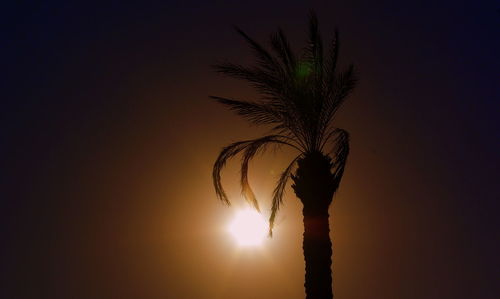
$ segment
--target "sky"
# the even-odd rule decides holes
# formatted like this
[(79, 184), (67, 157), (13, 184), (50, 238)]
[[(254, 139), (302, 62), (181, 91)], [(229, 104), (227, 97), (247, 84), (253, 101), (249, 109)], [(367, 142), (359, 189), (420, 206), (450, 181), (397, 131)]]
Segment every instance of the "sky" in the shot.
[[(251, 52), (231, 26), (236, 25), (264, 44), (271, 33), (282, 27), (298, 52), (305, 44), (309, 10), (316, 10), (324, 39), (329, 39), (338, 27), (342, 45), (340, 55), (341, 64), (355, 63), (361, 82), (336, 117), (337, 124), (351, 133), (351, 151), (342, 183), (330, 209), (331, 236), (334, 244), (333, 269), (335, 298), (497, 298), (500, 261), (499, 256), (499, 125), (500, 76), (499, 5), (493, 1), (269, 1), (164, 1), (130, 4), (120, 3), (18, 1), (1, 5), (0, 82), (0, 243), (0, 298), (304, 298), (301, 205), (289, 188), (272, 238), (254, 250), (239, 248), (225, 229), (236, 211), (245, 205), (238, 191), (238, 158), (224, 171), (223, 181), (234, 204), (228, 208), (216, 199), (211, 180), (211, 168), (221, 148), (232, 142), (262, 135), (267, 129), (251, 126), (208, 98), (209, 94), (252, 100), (257, 94), (244, 83), (219, 76), (209, 66), (222, 61), (252, 63)], [(276, 177), (293, 155), (293, 151), (269, 152), (250, 165), (250, 181), (268, 216), (269, 199)]]

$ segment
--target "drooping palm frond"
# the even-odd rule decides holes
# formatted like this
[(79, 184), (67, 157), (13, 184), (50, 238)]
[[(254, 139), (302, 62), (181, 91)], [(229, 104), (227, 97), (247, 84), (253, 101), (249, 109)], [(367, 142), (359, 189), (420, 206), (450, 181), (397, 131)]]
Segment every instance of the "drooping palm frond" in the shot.
[(258, 203), (254, 193), (249, 184), (248, 179), (248, 171), (249, 161), (257, 154), (259, 150), (264, 150), (266, 145), (272, 143), (280, 145), (284, 144), (292, 146), (287, 141), (283, 141), (284, 137), (277, 135), (270, 135), (255, 140), (249, 143), (245, 150), (243, 154), (241, 166), (241, 177), (240, 181), (242, 194), (249, 203), (250, 203), (259, 211)]
[(273, 192), (272, 201), (271, 214), (269, 220), (269, 236), (273, 237), (272, 236), (272, 232), (274, 225), (276, 216), (278, 212), (283, 201), (284, 194), (285, 188), (297, 161), (303, 155), (301, 154), (292, 160), (292, 161), (288, 166), (282, 173), (276, 186)]
[(225, 165), (228, 160), (233, 157), (246, 148), (247, 144), (251, 141), (240, 141), (231, 144), (223, 148), (215, 162), (213, 168), (212, 174), (213, 182), (216, 194), (218, 198), (226, 204), (230, 206), (230, 202), (226, 194), (222, 185), (221, 176), (221, 172)]
[(282, 145), (287, 145), (292, 147), (296, 147), (287, 141), (289, 137), (278, 135), (269, 135), (257, 139), (235, 142), (224, 148), (220, 153), (214, 164), (212, 174), (214, 187), (218, 198), (226, 204), (230, 205), (230, 202), (222, 185), (221, 172), (228, 160), (244, 150), (244, 153), (241, 170), (241, 178), (242, 192), (248, 202), (254, 206), (259, 211), (259, 205), (248, 183), (248, 163), (261, 147), (265, 146), (272, 143)]
[[(328, 49), (324, 49), (316, 15), (312, 12), (309, 18), (308, 40), (300, 56), (294, 53), (284, 32), (280, 29), (270, 37), (270, 51), (249, 36), (239, 28), (235, 28), (251, 48), (256, 58), (254, 66), (249, 67), (227, 62), (214, 65), (215, 70), (221, 74), (248, 82), (259, 93), (260, 98), (254, 101), (245, 101), (215, 96), (209, 96), (244, 118), (254, 124), (271, 126), (271, 135), (251, 140), (236, 142), (222, 149), (214, 165), (213, 172), (213, 181), (217, 197), (226, 204), (230, 203), (222, 186), (220, 173), (228, 160), (241, 153), (241, 191), (246, 200), (259, 211), (259, 205), (248, 181), (248, 170), (251, 159), (264, 151), (267, 145), (286, 145), (297, 149), (300, 153), (282, 173), (273, 192), (270, 221), (270, 235), (283, 198), (288, 180), (298, 160), (311, 153), (320, 152), (331, 157), (333, 178), (332, 187), (336, 190), (342, 177), (349, 150), (349, 136), (346, 131), (334, 127), (334, 116), (357, 83), (357, 76), (352, 65), (338, 73), (339, 37), (337, 29)], [(330, 153), (323, 150), (329, 147), (334, 147)]]

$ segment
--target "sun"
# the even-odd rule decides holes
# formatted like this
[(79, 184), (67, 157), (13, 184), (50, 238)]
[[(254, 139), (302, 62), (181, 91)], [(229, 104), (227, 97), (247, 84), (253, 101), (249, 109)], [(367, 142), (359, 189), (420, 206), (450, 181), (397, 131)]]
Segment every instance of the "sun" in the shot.
[(229, 226), (228, 229), (239, 245), (247, 247), (257, 246), (261, 245), (266, 236), (268, 227), (266, 222), (263, 218), (261, 214), (254, 210), (250, 209), (247, 209), (238, 211)]

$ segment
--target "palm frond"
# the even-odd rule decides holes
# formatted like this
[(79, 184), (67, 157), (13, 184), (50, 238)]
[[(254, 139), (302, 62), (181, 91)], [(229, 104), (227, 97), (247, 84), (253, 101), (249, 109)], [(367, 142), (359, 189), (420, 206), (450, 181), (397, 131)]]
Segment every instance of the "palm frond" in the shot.
[(260, 151), (264, 150), (266, 146), (270, 144), (294, 146), (286, 141), (287, 137), (278, 135), (269, 135), (264, 137), (256, 139), (249, 143), (244, 152), (242, 157), (241, 172), (241, 191), (246, 200), (251, 204), (259, 211), (258, 203), (254, 193), (249, 184), (248, 179), (248, 171), (249, 161)]
[(268, 97), (278, 97), (282, 96), (282, 86), (281, 79), (277, 77), (274, 73), (264, 70), (260, 68), (250, 68), (242, 66), (237, 64), (229, 63), (221, 63), (212, 66), (217, 72), (234, 78), (244, 80), (250, 83), (254, 87), (262, 94)]
[(336, 154), (337, 149), (339, 145), (340, 144), (346, 140), (349, 141), (349, 133), (346, 131), (342, 129), (338, 128), (332, 128), (325, 137), (321, 145), (321, 151), (323, 151), (325, 147), (326, 146), (330, 143), (333, 147), (333, 148), (330, 152), (329, 150), (329, 154)]
[(289, 178), (290, 178), (292, 172), (296, 162), (303, 154), (296, 156), (288, 166), (282, 173), (278, 182), (273, 192), (272, 203), (271, 214), (269, 220), (269, 236), (272, 237), (272, 232), (274, 225), (276, 216), (279, 210), (282, 203), (285, 192), (285, 188)]
[(308, 42), (302, 53), (295, 56), (285, 35), (281, 29), (270, 37), (270, 52), (240, 29), (235, 28), (250, 46), (256, 58), (254, 66), (248, 67), (231, 63), (222, 63), (214, 66), (217, 72), (250, 83), (260, 95), (260, 99), (252, 102), (214, 96), (209, 96), (254, 124), (271, 126), (271, 135), (251, 140), (236, 142), (222, 149), (214, 165), (212, 175), (217, 197), (229, 206), (230, 202), (221, 184), (221, 171), (229, 159), (241, 153), (241, 192), (247, 201), (259, 210), (257, 199), (249, 184), (248, 174), (250, 161), (258, 154), (263, 152), (269, 145), (289, 145), (301, 152), (281, 174), (278, 182), (273, 191), (271, 213), (269, 220), (269, 235), (271, 235), (277, 214), (282, 204), (287, 183), (300, 158), (316, 152), (326, 153), (325, 148), (333, 147), (330, 153), (332, 177), (331, 186), (336, 192), (343, 174), (349, 151), (349, 136), (346, 131), (333, 127), (334, 115), (357, 84), (357, 75), (351, 64), (345, 71), (338, 72), (337, 64), (340, 46), (337, 29), (328, 49), (324, 49), (316, 15), (311, 13), (309, 19)]
[(210, 96), (210, 98), (214, 99), (218, 102), (226, 106), (231, 110), (253, 123), (259, 125), (266, 124), (270, 124), (281, 123), (282, 119), (280, 111), (270, 105), (268, 105), (250, 102), (231, 99), (215, 96)]
[(249, 162), (260, 149), (270, 143), (273, 143), (279, 145), (287, 145), (295, 148), (299, 150), (294, 144), (290, 143), (291, 139), (289, 137), (280, 135), (269, 135), (257, 139), (241, 141), (233, 143), (223, 148), (214, 164), (212, 174), (213, 182), (217, 197), (226, 204), (230, 206), (230, 202), (222, 185), (221, 172), (228, 160), (243, 151), (244, 151), (241, 168), (241, 179), (242, 193), (247, 201), (253, 205), (259, 211), (259, 207), (257, 201), (253, 192), (248, 183), (248, 166)]
[(280, 28), (277, 33), (271, 35), (271, 44), (273, 49), (280, 58), (283, 65), (288, 74), (291, 75), (295, 69), (296, 65), (296, 58), (284, 33)]
[(243, 31), (239, 28), (235, 26), (235, 29), (245, 40), (253, 50), (257, 58), (257, 63), (263, 68), (275, 72), (281, 72), (282, 70), (279, 64), (271, 54), (262, 46), (257, 42), (251, 38)]
[(309, 36), (311, 44), (311, 52), (314, 54), (315, 62), (318, 68), (317, 71), (320, 72), (322, 71), (323, 61), (323, 44), (321, 36), (319, 29), (318, 21), (317, 17), (315, 13), (311, 13), (310, 20)]
[(332, 86), (328, 87), (327, 96), (322, 110), (319, 117), (321, 124), (321, 129), (322, 135), (327, 131), (332, 122), (336, 112), (342, 105), (347, 97), (352, 91), (355, 87), (357, 83), (358, 79), (352, 63), (346, 70), (337, 75)]
[(332, 187), (335, 193), (339, 187), (344, 171), (345, 167), (349, 153), (349, 133), (342, 129), (336, 129), (337, 133), (334, 142), (334, 146), (332, 151), (330, 155), (332, 158), (332, 175), (333, 173)]
[(321, 90), (321, 86), (323, 73), (323, 45), (321, 36), (319, 31), (318, 20), (316, 14), (311, 11), (309, 19), (309, 38), (307, 47), (305, 49), (305, 56), (312, 68), (315, 79), (316, 91)]
[(355, 87), (358, 80), (354, 67), (354, 65), (350, 64), (345, 71), (339, 74), (335, 84), (334, 83), (335, 89), (335, 96), (337, 103), (337, 107), (339, 102), (344, 100), (347, 96)]
[(221, 178), (221, 172), (225, 165), (228, 160), (233, 157), (246, 148), (251, 141), (240, 141), (231, 144), (223, 148), (216, 160), (213, 167), (212, 176), (214, 186), (217, 197), (223, 202), (228, 205), (230, 205), (230, 202), (228, 198), (222, 185)]
[(326, 66), (325, 67), (325, 79), (327, 87), (333, 85), (334, 83), (336, 72), (338, 58), (340, 47), (340, 43), (338, 30), (336, 28), (335, 30), (334, 37), (331, 42), (328, 53)]

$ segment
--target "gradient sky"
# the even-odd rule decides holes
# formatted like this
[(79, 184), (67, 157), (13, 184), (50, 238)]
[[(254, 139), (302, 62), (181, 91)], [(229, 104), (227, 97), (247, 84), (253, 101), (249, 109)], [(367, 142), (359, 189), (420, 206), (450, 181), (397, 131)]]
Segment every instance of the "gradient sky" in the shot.
[[(331, 210), (334, 248), (334, 288), (337, 298), (409, 299), (416, 298), (497, 298), (500, 273), (499, 194), (499, 175), (500, 15), (497, 1), (318, 1), (255, 1), (244, 3), (225, 1), (159, 1), (153, 4), (124, 5), (119, 2), (77, 4), (18, 1), (1, 5), (0, 84), (2, 90), (0, 112), (0, 298), (304, 298), (301, 205), (289, 189), (273, 235), (260, 250), (240, 250), (223, 229), (238, 207), (244, 205), (238, 193), (237, 159), (226, 170), (223, 181), (235, 203), (230, 209), (218, 202), (211, 184), (211, 167), (221, 147), (239, 139), (256, 137), (266, 130), (252, 127), (208, 99), (208, 94), (252, 99), (256, 94), (245, 84), (216, 75), (209, 66), (220, 61), (251, 62), (250, 51), (231, 26), (235, 24), (263, 43), (279, 27), (285, 29), (297, 51), (304, 45), (308, 11), (316, 9), (324, 38), (330, 38), (337, 25), (342, 44), (340, 57), (344, 65), (354, 61), (360, 74), (360, 84), (337, 116), (338, 125), (351, 133), (351, 153), (342, 184)], [(274, 180), (292, 153), (287, 151), (273, 155), (272, 151), (251, 165), (251, 183), (261, 201), (268, 203)]]

